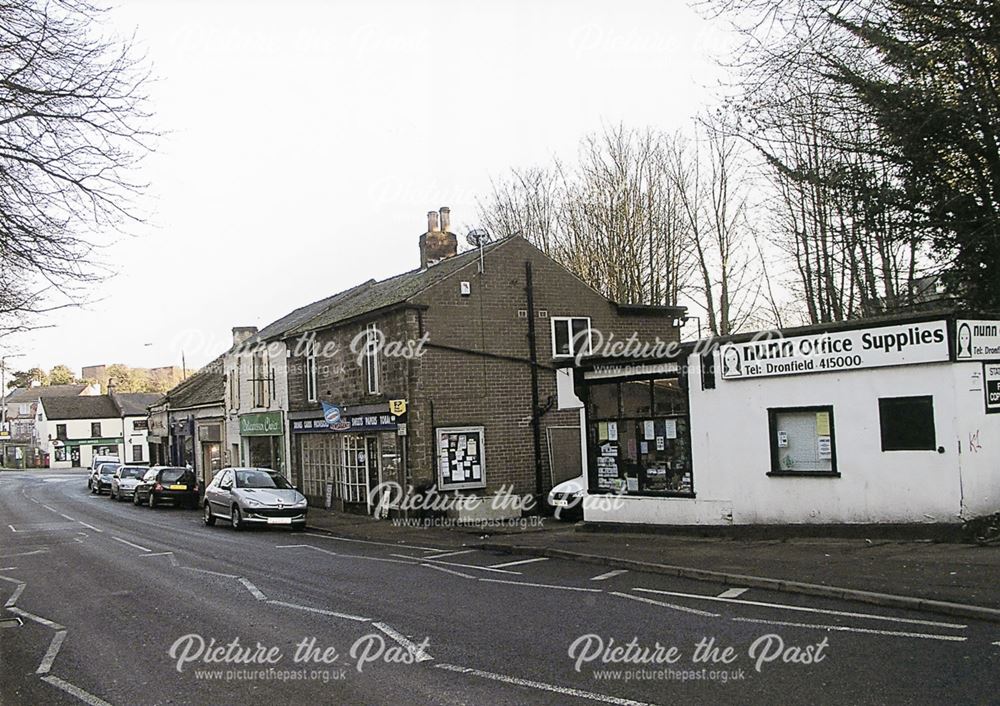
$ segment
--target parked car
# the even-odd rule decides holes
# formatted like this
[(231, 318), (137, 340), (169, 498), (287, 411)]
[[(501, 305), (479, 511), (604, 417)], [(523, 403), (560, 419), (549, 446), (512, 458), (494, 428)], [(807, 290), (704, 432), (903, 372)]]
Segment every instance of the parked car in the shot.
[(182, 467), (154, 466), (148, 470), (141, 480), (136, 486), (133, 493), (133, 504), (138, 505), (144, 503), (153, 508), (163, 502), (194, 508), (198, 506), (199, 496), (199, 484), (192, 468)]
[(120, 463), (118, 456), (102, 455), (95, 455), (92, 460), (88, 475), (87, 488), (93, 492), (93, 481), (97, 473), (99, 466), (106, 463)]
[(122, 464), (116, 463), (101, 463), (95, 471), (90, 483), (90, 487), (91, 493), (100, 495), (106, 489), (110, 491), (114, 474)]
[(586, 478), (582, 475), (557, 484), (551, 489), (547, 497), (548, 504), (553, 510), (555, 519), (579, 520), (583, 515), (583, 500), (586, 495)]
[(234, 530), (241, 530), (250, 525), (278, 525), (289, 526), (295, 530), (305, 529), (307, 506), (307, 499), (286, 478), (274, 470), (262, 468), (228, 468), (220, 471), (206, 488), (203, 506), (205, 524), (211, 526), (220, 518), (228, 520)]
[(132, 498), (134, 495), (135, 489), (144, 476), (150, 469), (144, 466), (124, 465), (118, 468), (113, 476), (109, 495), (112, 500), (120, 501)]

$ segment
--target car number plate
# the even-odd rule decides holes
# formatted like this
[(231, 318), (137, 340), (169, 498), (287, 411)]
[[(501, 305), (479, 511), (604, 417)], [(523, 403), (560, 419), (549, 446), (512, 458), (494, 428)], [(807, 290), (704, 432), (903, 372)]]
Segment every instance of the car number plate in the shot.
[(176, 485), (169, 485), (168, 488), (170, 490), (187, 490), (187, 486), (185, 485), (180, 485), (174, 484)]
[(557, 499), (552, 501), (552, 505), (555, 507), (569, 507), (569, 502), (564, 499)]
[(267, 524), (291, 524), (291, 518), (285, 517), (272, 517), (267, 519)]

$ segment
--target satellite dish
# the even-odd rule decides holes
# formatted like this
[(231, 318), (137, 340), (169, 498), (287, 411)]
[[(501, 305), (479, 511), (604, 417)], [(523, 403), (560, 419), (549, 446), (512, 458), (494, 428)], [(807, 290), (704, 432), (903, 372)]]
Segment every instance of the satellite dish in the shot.
[(492, 242), (492, 237), (487, 230), (481, 228), (477, 228), (469, 231), (466, 236), (466, 241), (474, 247), (481, 247), (486, 244)]

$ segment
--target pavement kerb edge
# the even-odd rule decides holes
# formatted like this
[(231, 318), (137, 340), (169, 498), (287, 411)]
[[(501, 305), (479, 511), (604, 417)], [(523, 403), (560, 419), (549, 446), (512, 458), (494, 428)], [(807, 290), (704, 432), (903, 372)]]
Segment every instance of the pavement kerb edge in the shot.
[(615, 568), (630, 569), (639, 572), (654, 573), (738, 586), (766, 589), (781, 592), (833, 598), (887, 607), (916, 610), (955, 617), (971, 618), (1000, 623), (1000, 610), (979, 606), (816, 584), (670, 565), (575, 552), (547, 547), (538, 547), (500, 543), (482, 542), (468, 545), (479, 549), (534, 556), (566, 559)]

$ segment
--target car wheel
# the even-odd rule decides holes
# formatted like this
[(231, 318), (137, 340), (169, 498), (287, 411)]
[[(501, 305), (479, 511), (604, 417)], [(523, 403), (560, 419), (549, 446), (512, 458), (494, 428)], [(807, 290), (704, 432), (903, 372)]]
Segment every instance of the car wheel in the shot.
[(211, 511), (210, 504), (205, 500), (204, 507), (204, 514), (203, 518), (205, 526), (213, 526), (217, 520)]
[(244, 526), (239, 506), (235, 505), (232, 507), (231, 524), (232, 528), (236, 531), (243, 531)]
[(148, 505), (150, 509), (156, 508), (157, 502), (155, 496), (151, 491), (148, 497)]
[(136, 491), (133, 495), (133, 503), (135, 506), (139, 506), (141, 501), (139, 493)]

